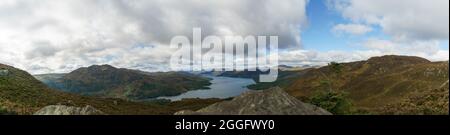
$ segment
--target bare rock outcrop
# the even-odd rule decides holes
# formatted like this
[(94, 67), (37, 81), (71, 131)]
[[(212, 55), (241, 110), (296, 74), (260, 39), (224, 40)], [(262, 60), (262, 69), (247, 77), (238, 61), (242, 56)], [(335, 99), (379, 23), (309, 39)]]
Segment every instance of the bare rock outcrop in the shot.
[(50, 105), (52, 106), (47, 106), (33, 114), (36, 115), (104, 115), (104, 113), (96, 109), (89, 105), (81, 108), (82, 107), (76, 107), (60, 105)]
[(276, 87), (267, 90), (259, 91), (250, 91), (238, 96), (233, 99), (229, 101), (225, 101), (217, 103), (197, 111), (192, 111), (186, 110), (175, 113), (175, 115), (332, 115), (331, 113), (323, 109), (316, 106), (310, 104), (304, 103), (293, 97), (288, 94), (280, 88)]

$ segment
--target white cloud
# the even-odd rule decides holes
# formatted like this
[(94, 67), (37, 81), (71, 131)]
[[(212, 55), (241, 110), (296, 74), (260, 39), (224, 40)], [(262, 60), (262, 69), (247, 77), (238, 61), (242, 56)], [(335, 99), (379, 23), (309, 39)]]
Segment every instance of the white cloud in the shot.
[(394, 40), (402, 41), (417, 40), (448, 40), (449, 34), (449, 0), (328, 0), (328, 2), (333, 8), (342, 13), (343, 17), (350, 19), (354, 22), (381, 26), (384, 32), (388, 34), (394, 38)]
[(340, 34), (340, 33), (356, 35), (363, 35), (369, 32), (373, 31), (374, 30), (370, 27), (366, 25), (360, 24), (340, 24), (336, 25), (332, 28), (332, 32)]
[(445, 61), (449, 60), (449, 50), (437, 50), (433, 53), (419, 52), (414, 52), (392, 51), (385, 51), (378, 49), (373, 49), (371, 50), (366, 50), (344, 51), (324, 51), (304, 50), (300, 50), (287, 52), (280, 55), (280, 64), (298, 66), (305, 65), (322, 66), (327, 64), (332, 61), (339, 62), (348, 62), (361, 61), (366, 60), (372, 57), (388, 55), (416, 56), (420, 57), (425, 58), (432, 61)]
[(359, 51), (348, 51), (345, 53), (354, 54), (353, 56), (346, 55), (349, 57), (363, 58), (367, 56), (392, 55), (406, 55), (423, 57), (433, 61), (449, 60), (448, 51), (444, 46), (448, 46), (449, 34), (449, 0), (327, 0), (328, 6), (339, 13), (352, 24), (361, 24), (359, 32), (356, 27), (351, 28), (347, 25), (338, 25), (331, 31), (342, 31), (346, 33), (365, 33), (363, 26), (377, 27), (381, 28), (386, 37), (370, 37), (360, 44), (366, 49)]
[(286, 0), (282, 2), (275, 0), (210, 0), (206, 1), (200, 0), (1, 0), (0, 5), (0, 63), (6, 63), (29, 71), (33, 73), (58, 72), (66, 72), (82, 66), (107, 63), (122, 67), (131, 67), (145, 69), (165, 69), (159, 65), (164, 65), (173, 50), (166, 48), (173, 36), (184, 35), (191, 36), (193, 27), (201, 27), (204, 35), (225, 35), (232, 34), (245, 36), (250, 35), (278, 35), (280, 39), (280, 47), (284, 48), (299, 47), (302, 24), (306, 21), (305, 8), (308, 0)]

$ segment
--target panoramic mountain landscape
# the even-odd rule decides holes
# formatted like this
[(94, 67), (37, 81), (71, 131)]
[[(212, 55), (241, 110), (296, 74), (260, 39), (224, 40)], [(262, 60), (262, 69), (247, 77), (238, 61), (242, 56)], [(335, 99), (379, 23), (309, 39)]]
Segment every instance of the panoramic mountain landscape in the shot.
[(79, 132), (90, 133), (96, 129), (103, 133), (107, 131), (140, 134), (149, 132), (153, 134), (254, 134), (275, 135), (312, 133), (347, 134), (358, 130), (391, 133), (392, 129), (398, 129), (403, 133), (420, 131), (429, 134), (433, 131), (448, 130), (450, 81), (449, 70), (450, 0), (0, 0), (0, 131), (12, 130), (12, 134), (20, 131), (54, 133)]
[[(85, 109), (72, 107), (84, 107), (88, 106), (103, 114), (176, 114), (219, 114), (267, 114), (304, 115), (337, 114), (341, 115), (358, 114), (449, 114), (449, 107), (449, 76), (448, 61), (440, 62), (431, 62), (420, 57), (388, 55), (390, 56), (374, 57), (367, 60), (347, 63), (332, 63), (322, 67), (280, 71), (279, 79), (272, 83), (258, 83), (246, 86), (252, 90), (234, 98), (185, 99), (178, 101), (159, 99), (155, 97), (173, 96), (210, 86), (211, 78), (186, 72), (159, 72), (151, 73), (128, 69), (121, 69), (106, 65), (81, 68), (66, 74), (55, 74), (35, 75), (35, 77), (24, 71), (7, 65), (0, 65), (0, 105), (2, 114), (33, 114), (39, 110), (38, 114), (48, 114), (49, 108), (42, 109), (48, 105), (53, 114), (68, 114), (60, 111), (68, 108), (80, 111)], [(223, 72), (215, 76), (225, 76), (239, 78), (251, 78), (264, 72), (236, 71), (234, 72)], [(268, 91), (259, 94), (253, 92)], [(313, 112), (318, 109), (323, 111)]]
[(350, 115), (449, 115), (449, 0), (237, 0), (112, 0), (41, 0), (37, 1), (17, 0), (0, 1), (0, 114), (11, 115), (158, 115)]
[(26, 115), (33, 114), (37, 111), (47, 106), (54, 105), (63, 105), (79, 107), (91, 106), (107, 114), (114, 115), (112, 114), (131, 115), (143, 115), (172, 114), (178, 111), (188, 109), (198, 109), (219, 101), (219, 99), (207, 99), (209, 100), (192, 99), (169, 103), (165, 102), (135, 102), (114, 98), (102, 98), (86, 96), (64, 92), (60, 90), (51, 89), (43, 83), (34, 78), (32, 75), (22, 70), (6, 65), (0, 64), (0, 114), (19, 114)]

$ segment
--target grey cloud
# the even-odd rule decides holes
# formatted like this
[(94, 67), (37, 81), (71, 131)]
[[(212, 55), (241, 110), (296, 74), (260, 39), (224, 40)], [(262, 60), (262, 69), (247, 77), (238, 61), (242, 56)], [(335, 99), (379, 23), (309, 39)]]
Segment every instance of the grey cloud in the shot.
[[(241, 36), (254, 35), (271, 35), (280, 36), (280, 48), (301, 48), (300, 35), (303, 23), (307, 21), (305, 11), (307, 0), (286, 0), (282, 2), (275, 0), (210, 0), (206, 1), (192, 0), (54, 0), (42, 0), (36, 1), (24, 0), (0, 1), (0, 28), (2, 32), (0, 36), (0, 47), (8, 49), (4, 52), (14, 52), (0, 54), (3, 59), (0, 62), (13, 63), (5, 58), (16, 56), (15, 66), (31, 70), (35, 70), (31, 65), (51, 68), (56, 72), (70, 70), (66, 68), (92, 64), (107, 63), (113, 63), (123, 66), (138, 66), (142, 63), (153, 63), (158, 64), (169, 57), (171, 53), (168, 47), (171, 38), (179, 35), (192, 36), (192, 28), (201, 26), (203, 36), (212, 35), (224, 36), (232, 34)], [(141, 44), (145, 47), (153, 47), (153, 49), (135, 50), (130, 49), (137, 44)], [(35, 43), (41, 41), (46, 41), (45, 45)], [(128, 62), (132, 58), (136, 62)]]
[(49, 57), (54, 56), (58, 49), (51, 44), (51, 43), (43, 41), (39, 41), (41, 42), (34, 42), (33, 45), (34, 43), (33, 49), (25, 54), (27, 59), (32, 59), (45, 57)]

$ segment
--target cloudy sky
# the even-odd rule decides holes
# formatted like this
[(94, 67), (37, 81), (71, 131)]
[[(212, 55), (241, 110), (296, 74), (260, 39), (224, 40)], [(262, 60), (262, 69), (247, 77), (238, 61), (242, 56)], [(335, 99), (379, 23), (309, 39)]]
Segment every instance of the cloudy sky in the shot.
[(0, 5), (0, 63), (11, 65), (33, 73), (68, 72), (77, 68), (97, 64), (110, 64), (118, 67), (139, 69), (149, 71), (155, 71), (168, 69), (168, 61), (174, 50), (169, 48), (170, 39), (175, 36), (182, 35), (191, 36), (193, 27), (200, 27), (204, 35), (218, 35), (222, 36), (231, 35), (279, 35), (280, 55), (280, 63), (293, 65), (310, 64), (322, 64), (332, 61), (347, 62), (367, 59), (368, 57), (392, 54), (420, 56), (434, 61), (449, 60), (449, 0), (282, 0), (123, 0), (1, 0)]

